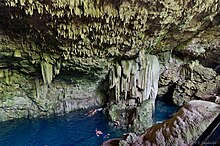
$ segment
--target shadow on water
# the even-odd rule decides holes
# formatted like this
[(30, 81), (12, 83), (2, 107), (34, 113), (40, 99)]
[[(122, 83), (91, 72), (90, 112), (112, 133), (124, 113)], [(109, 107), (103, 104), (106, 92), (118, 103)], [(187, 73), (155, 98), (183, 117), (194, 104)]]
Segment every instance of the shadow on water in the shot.
[[(79, 146), (84, 145), (94, 146), (101, 145), (106, 139), (101, 138), (96, 136), (95, 131), (96, 128), (106, 133), (111, 133), (110, 138), (120, 137), (126, 131), (115, 129), (109, 126), (107, 117), (101, 112), (99, 112), (95, 115), (91, 117), (88, 117), (84, 115), (87, 111), (84, 110), (73, 112), (64, 116), (55, 116), (47, 118), (25, 119), (21, 119), (10, 121), (0, 123), (0, 146), (12, 146), (16, 145), (23, 146), (46, 146), (44, 145), (51, 146)], [(155, 122), (162, 121), (169, 118), (169, 116), (179, 108), (174, 106), (168, 105), (160, 101), (156, 101), (156, 107), (161, 107), (156, 109)]]

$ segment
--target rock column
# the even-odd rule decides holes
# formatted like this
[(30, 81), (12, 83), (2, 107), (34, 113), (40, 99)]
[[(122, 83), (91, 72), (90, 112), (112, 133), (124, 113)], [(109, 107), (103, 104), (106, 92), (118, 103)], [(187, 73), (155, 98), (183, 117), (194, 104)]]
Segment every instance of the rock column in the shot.
[(152, 124), (152, 115), (155, 110), (155, 101), (157, 94), (158, 88), (159, 72), (160, 68), (159, 66), (159, 62), (156, 56), (154, 55), (145, 54), (144, 50), (141, 50), (137, 58), (128, 60), (122, 60), (116, 63), (109, 73), (109, 102), (115, 105), (109, 104), (109, 115), (113, 121), (120, 119), (122, 125), (128, 127), (132, 126), (134, 129), (141, 128), (140, 130), (150, 127)]

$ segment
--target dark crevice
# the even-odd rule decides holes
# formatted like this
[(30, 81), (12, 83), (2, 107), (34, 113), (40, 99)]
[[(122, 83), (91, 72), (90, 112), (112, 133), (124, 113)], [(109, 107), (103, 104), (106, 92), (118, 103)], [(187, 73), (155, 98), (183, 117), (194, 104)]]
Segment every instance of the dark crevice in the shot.
[(169, 85), (167, 93), (165, 94), (161, 97), (159, 97), (163, 100), (162, 101), (168, 104), (173, 104), (173, 94), (176, 87), (176, 84), (174, 83), (170, 85)]

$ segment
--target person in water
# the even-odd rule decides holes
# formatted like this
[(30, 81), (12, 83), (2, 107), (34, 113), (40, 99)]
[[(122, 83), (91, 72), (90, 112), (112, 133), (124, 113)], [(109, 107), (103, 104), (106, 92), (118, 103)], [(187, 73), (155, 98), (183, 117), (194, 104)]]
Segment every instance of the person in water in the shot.
[(109, 138), (110, 134), (105, 134), (101, 131), (96, 129), (95, 131), (97, 136), (97, 137), (102, 136), (105, 140), (105, 138)]
[(94, 114), (98, 111), (102, 111), (103, 109), (104, 108), (100, 108), (96, 109), (91, 109), (88, 113), (84, 114), (90, 117), (94, 115), (96, 115)]
[(114, 123), (114, 127), (117, 129), (120, 125), (120, 121), (118, 120), (117, 119)]

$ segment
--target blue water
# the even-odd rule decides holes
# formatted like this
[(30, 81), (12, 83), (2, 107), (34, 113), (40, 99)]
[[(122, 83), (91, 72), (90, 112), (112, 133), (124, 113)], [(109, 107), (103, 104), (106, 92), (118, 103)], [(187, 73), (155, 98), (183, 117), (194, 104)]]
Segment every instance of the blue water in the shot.
[(166, 103), (158, 99), (156, 101), (156, 106), (155, 104), (156, 109), (155, 110), (154, 123), (161, 122), (168, 119), (172, 117), (172, 115), (180, 109), (180, 107), (178, 106), (173, 105), (169, 103)]
[[(51, 146), (97, 146), (102, 144), (102, 142), (106, 140), (100, 137), (96, 137), (95, 130), (97, 127), (97, 129), (110, 134), (110, 138), (120, 137), (125, 131), (121, 131), (116, 129), (109, 126), (107, 118), (102, 112), (98, 112), (97, 114), (92, 117), (88, 117), (84, 115), (87, 111), (78, 111), (62, 116), (56, 116), (47, 118), (25, 119), (21, 119), (10, 121), (0, 123), (0, 146), (46, 146), (44, 145)], [(158, 109), (157, 107), (155, 120), (161, 121), (169, 118), (170, 114), (177, 110), (170, 105), (164, 106), (162, 102), (158, 100), (156, 106), (163, 106)]]

